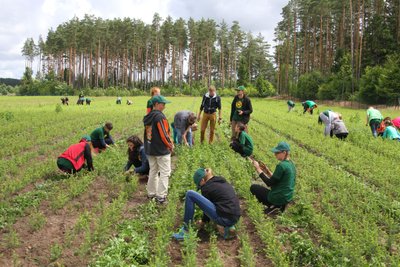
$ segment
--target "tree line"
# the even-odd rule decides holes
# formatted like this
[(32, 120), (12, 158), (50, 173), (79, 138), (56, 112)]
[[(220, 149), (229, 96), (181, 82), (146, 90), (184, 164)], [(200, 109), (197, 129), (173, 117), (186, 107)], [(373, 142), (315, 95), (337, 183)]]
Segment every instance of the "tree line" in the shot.
[[(223, 88), (233, 88), (240, 84), (257, 87), (262, 96), (274, 93), (275, 73), (269, 50), (270, 46), (261, 34), (255, 36), (250, 32), (244, 32), (236, 20), (230, 26), (224, 21), (217, 24), (213, 19), (195, 20), (191, 18), (186, 21), (181, 18), (174, 20), (169, 16), (163, 20), (156, 12), (150, 25), (140, 20), (128, 18), (107, 20), (87, 14), (81, 19), (76, 17), (49, 30), (45, 40), (40, 36), (36, 44), (32, 37), (25, 41), (22, 52), (26, 59), (26, 67), (32, 71), (34, 59), (38, 59), (36, 79), (55, 79), (75, 88), (105, 88), (114, 87), (147, 89), (154, 85), (184, 88), (208, 87), (211, 83)], [(31, 79), (32, 73), (25, 73), (21, 83), (25, 85), (24, 80)]]
[(396, 0), (290, 0), (282, 10), (282, 20), (278, 23), (275, 33), (277, 44), (275, 52), (275, 60), (277, 68), (276, 81), (277, 91), (281, 94), (288, 94), (303, 98), (335, 99), (346, 100), (359, 100), (369, 103), (388, 103), (392, 104), (400, 100), (400, 1)]

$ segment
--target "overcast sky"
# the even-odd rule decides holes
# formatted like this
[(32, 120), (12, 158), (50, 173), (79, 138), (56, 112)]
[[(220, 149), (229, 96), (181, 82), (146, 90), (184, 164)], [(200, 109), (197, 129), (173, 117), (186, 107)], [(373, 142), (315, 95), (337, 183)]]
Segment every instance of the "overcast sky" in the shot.
[[(212, 18), (218, 23), (223, 19), (230, 25), (236, 19), (244, 31), (252, 31), (255, 35), (260, 32), (269, 44), (273, 44), (274, 34), (274, 29), (281, 18), (280, 14), (283, 6), (287, 4), (287, 0), (180, 0), (56, 0), (0, 0), (1, 13), (0, 22), (0, 78), (21, 78), (25, 67), (25, 60), (21, 53), (21, 49), (25, 40), (32, 37), (36, 43), (40, 34), (45, 41), (49, 28), (55, 28), (60, 24), (69, 20), (75, 16), (82, 18), (84, 14), (90, 14), (107, 19), (128, 17), (139, 19), (147, 23), (151, 23), (154, 13), (158, 12), (163, 19), (169, 15), (175, 19), (181, 17), (185, 19), (191, 17), (195, 19)], [(32, 69), (36, 72), (35, 64)]]

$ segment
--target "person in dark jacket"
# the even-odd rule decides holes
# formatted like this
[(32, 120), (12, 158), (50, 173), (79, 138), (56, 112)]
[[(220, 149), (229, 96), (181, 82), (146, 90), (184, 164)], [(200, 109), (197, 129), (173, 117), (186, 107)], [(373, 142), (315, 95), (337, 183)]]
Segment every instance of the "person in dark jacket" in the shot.
[(97, 148), (101, 150), (105, 150), (106, 148), (110, 147), (110, 145), (114, 144), (114, 139), (113, 141), (111, 134), (110, 136), (110, 132), (113, 128), (113, 126), (111, 122), (106, 122), (103, 127), (96, 128), (91, 134), (91, 136), (92, 144), (93, 148)]
[(222, 226), (224, 231), (223, 234), (225, 239), (229, 239), (235, 236), (235, 225), (238, 221), (241, 215), (240, 203), (233, 187), (222, 176), (214, 176), (210, 168), (199, 168), (194, 174), (193, 179), (198, 189), (202, 190), (200, 194), (192, 190), (186, 192), (184, 212), (184, 224), (178, 233), (173, 234), (173, 238), (177, 240), (183, 240), (187, 233), (189, 226), (193, 222), (196, 204), (203, 212), (203, 218), (199, 223), (201, 227), (207, 222), (211, 220), (221, 227)]
[(174, 133), (174, 142), (176, 138), (176, 140), (178, 144), (183, 144), (192, 147), (192, 128), (191, 126), (195, 123), (196, 119), (196, 116), (194, 112), (183, 110), (185, 111), (180, 111), (176, 113), (174, 117), (174, 122), (170, 125), (173, 127)]
[(237, 90), (237, 94), (234, 98), (231, 105), (231, 110), (230, 119), (232, 135), (232, 139), (234, 139), (235, 135), (235, 130), (237, 121), (238, 122), (242, 122), (245, 126), (246, 124), (246, 132), (247, 130), (247, 125), (250, 119), (250, 115), (253, 111), (251, 101), (246, 95), (244, 91), (246, 87), (242, 86), (240, 86), (235, 90)]
[(203, 95), (202, 101), (201, 103), (200, 110), (197, 117), (197, 121), (200, 121), (202, 111), (205, 111), (201, 120), (201, 130), (200, 140), (203, 144), (205, 137), (205, 132), (207, 128), (208, 122), (210, 122), (209, 143), (210, 144), (213, 142), (215, 130), (215, 127), (217, 120), (216, 112), (218, 108), (218, 123), (220, 123), (222, 119), (221, 112), (221, 101), (220, 97), (216, 93), (216, 89), (212, 84), (209, 88), (207, 93)]
[(72, 145), (58, 157), (57, 161), (57, 165), (60, 170), (66, 173), (72, 174), (78, 172), (85, 167), (85, 162), (86, 160), (88, 172), (94, 170), (91, 152), (91, 148), (90, 144), (91, 140), (90, 136), (86, 135), (81, 138), (80, 143)]
[(130, 136), (127, 140), (128, 148), (128, 161), (124, 169), (125, 172), (128, 172), (132, 165), (136, 168), (134, 168), (134, 173), (138, 173), (143, 175), (147, 175), (149, 172), (149, 165), (146, 154), (145, 155), (143, 143), (138, 136), (134, 135)]
[(144, 131), (144, 148), (150, 166), (149, 177), (147, 187), (148, 198), (155, 198), (157, 202), (161, 204), (166, 202), (166, 198), (168, 191), (169, 178), (171, 171), (171, 153), (174, 149), (174, 145), (171, 139), (169, 124), (167, 119), (162, 111), (165, 109), (165, 104), (171, 102), (160, 95), (156, 95), (151, 100), (153, 107), (152, 111), (145, 116), (143, 120), (145, 130)]
[(262, 180), (270, 189), (258, 184), (251, 185), (250, 190), (252, 194), (256, 197), (258, 201), (267, 206), (267, 208), (263, 211), (267, 214), (271, 214), (278, 210), (282, 212), (285, 210), (286, 206), (293, 198), (296, 176), (296, 169), (294, 164), (290, 159), (289, 152), (290, 154), (290, 147), (288, 143), (284, 142), (279, 142), (277, 146), (271, 150), (275, 155), (276, 159), (280, 161), (273, 173), (269, 169), (269, 168), (255, 160), (250, 158), (259, 176)]

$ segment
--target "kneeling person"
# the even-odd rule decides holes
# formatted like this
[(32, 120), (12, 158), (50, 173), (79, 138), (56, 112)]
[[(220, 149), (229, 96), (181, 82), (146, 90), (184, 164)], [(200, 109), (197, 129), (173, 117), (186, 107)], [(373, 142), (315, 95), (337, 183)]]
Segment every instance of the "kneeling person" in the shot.
[(91, 153), (90, 143), (91, 139), (88, 135), (84, 135), (78, 144), (71, 145), (68, 149), (59, 156), (57, 160), (57, 165), (60, 170), (66, 173), (72, 174), (80, 171), (85, 165), (86, 160), (88, 172), (94, 170), (92, 158)]
[(115, 143), (114, 142), (110, 134), (110, 132), (113, 128), (113, 126), (111, 122), (106, 122), (104, 126), (102, 127), (96, 128), (91, 134), (91, 138), (93, 147), (96, 148), (103, 150), (107, 148), (111, 145)]
[(131, 136), (127, 139), (128, 149), (128, 161), (124, 169), (125, 172), (128, 172), (132, 165), (134, 165), (134, 172), (140, 174), (144, 175), (148, 175), (149, 173), (149, 163), (146, 155), (144, 150), (144, 146), (143, 143), (138, 136), (135, 135)]
[(253, 142), (251, 137), (247, 134), (246, 130), (246, 126), (242, 122), (238, 122), (235, 126), (235, 128), (236, 138), (231, 142), (230, 146), (234, 151), (238, 153), (243, 157), (247, 157), (253, 154)]
[(235, 228), (234, 226), (238, 221), (241, 215), (239, 200), (232, 186), (222, 176), (214, 176), (211, 169), (207, 168), (207, 169), (200, 168), (195, 173), (193, 177), (194, 182), (201, 191), (201, 195), (193, 190), (186, 191), (184, 214), (184, 224), (178, 233), (173, 234), (173, 237), (178, 240), (184, 240), (190, 225), (193, 221), (196, 204), (203, 212), (203, 218), (200, 223), (201, 225), (211, 220), (215, 222), (218, 225), (224, 227), (224, 237), (226, 240), (235, 236)]

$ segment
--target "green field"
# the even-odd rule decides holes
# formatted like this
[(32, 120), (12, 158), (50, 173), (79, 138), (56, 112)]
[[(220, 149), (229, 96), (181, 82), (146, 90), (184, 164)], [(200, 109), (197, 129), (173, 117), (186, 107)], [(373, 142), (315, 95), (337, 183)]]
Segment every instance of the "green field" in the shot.
[[(255, 143), (254, 155), (274, 170), (277, 161), (269, 150), (283, 139), (290, 143), (298, 174), (294, 201), (282, 215), (271, 217), (263, 216), (263, 208), (251, 195), (249, 189), (251, 183), (261, 183), (250, 163), (229, 149), (230, 129), (228, 125), (231, 97), (223, 98), (223, 123), (217, 127), (216, 140), (213, 146), (199, 144), (199, 132), (195, 133), (196, 143), (193, 149), (178, 147), (174, 159), (167, 206), (159, 206), (146, 199), (145, 184), (134, 177), (128, 183), (122, 171), (127, 159), (125, 139), (131, 134), (143, 134), (143, 119), (147, 97), (131, 97), (133, 105), (115, 105), (115, 98), (99, 97), (93, 100), (91, 106), (76, 106), (76, 97), (70, 97), (70, 106), (59, 106), (60, 97), (0, 97), (0, 160), (0, 266), (136, 266), (140, 265), (165, 266), (399, 266), (400, 258), (400, 146), (398, 142), (373, 138), (369, 128), (365, 126), (365, 110), (358, 110), (321, 106), (313, 115), (303, 114), (299, 102), (293, 112), (287, 113), (286, 101), (252, 99), (254, 111), (249, 124), (249, 132)], [(243, 215), (239, 225), (237, 239), (225, 241), (211, 228), (204, 230), (192, 229), (188, 239), (180, 244), (169, 237), (181, 225), (183, 216), (183, 197), (186, 190), (195, 188), (191, 176), (199, 166), (214, 168), (214, 174), (225, 176), (235, 187), (241, 199)], [(79, 141), (81, 136), (90, 132), (105, 121), (113, 121), (114, 127), (111, 133), (117, 142), (115, 147), (94, 157), (95, 172), (83, 171), (72, 177), (66, 177), (58, 172), (55, 159), (70, 145)], [(328, 108), (341, 112), (350, 134), (346, 141), (323, 137), (323, 126), (317, 123), (318, 113)], [(198, 111), (201, 97), (171, 97), (165, 113), (171, 123), (175, 113), (180, 110)], [(400, 111), (381, 110), (383, 116), (400, 117)]]

